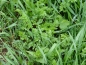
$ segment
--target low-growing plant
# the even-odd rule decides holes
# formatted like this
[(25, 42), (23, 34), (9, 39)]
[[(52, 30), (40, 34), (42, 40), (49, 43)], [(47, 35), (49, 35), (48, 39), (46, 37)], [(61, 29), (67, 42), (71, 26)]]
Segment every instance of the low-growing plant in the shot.
[(0, 0), (0, 65), (85, 65), (86, 63), (86, 59), (85, 61), (86, 55), (86, 44), (85, 46), (86, 40), (85, 42), (86, 37), (85, 32), (86, 34), (86, 22), (85, 24), (86, 18), (85, 14), (86, 10), (85, 5), (86, 5), (86, 1), (84, 0), (45, 0)]

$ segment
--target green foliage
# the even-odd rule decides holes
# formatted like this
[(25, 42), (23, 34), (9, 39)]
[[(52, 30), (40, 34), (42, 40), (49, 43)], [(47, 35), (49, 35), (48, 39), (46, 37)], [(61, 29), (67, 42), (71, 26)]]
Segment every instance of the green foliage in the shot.
[(86, 65), (86, 43), (86, 28), (86, 18), (85, 13), (86, 15), (86, 10), (85, 5), (86, 7), (86, 1), (84, 0), (0, 0), (0, 65)]

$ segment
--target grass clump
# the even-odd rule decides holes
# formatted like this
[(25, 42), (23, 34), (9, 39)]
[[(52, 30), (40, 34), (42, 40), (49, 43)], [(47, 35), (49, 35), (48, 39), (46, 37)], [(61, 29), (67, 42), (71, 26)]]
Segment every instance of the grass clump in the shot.
[(84, 0), (46, 0), (0, 0), (0, 65), (39, 65), (86, 65), (86, 43), (85, 38), (86, 40), (86, 21), (86, 15), (85, 17), (86, 7), (85, 9), (86, 1)]

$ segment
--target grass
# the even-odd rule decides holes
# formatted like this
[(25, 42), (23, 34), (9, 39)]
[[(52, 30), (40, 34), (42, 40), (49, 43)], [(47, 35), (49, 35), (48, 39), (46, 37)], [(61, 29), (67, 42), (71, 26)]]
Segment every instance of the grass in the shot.
[(84, 0), (72, 0), (74, 1), (68, 0), (0, 0), (0, 65), (86, 65), (86, 43), (85, 38), (86, 40), (86, 21), (86, 15), (85, 17), (86, 11), (86, 7), (85, 9), (86, 1)]

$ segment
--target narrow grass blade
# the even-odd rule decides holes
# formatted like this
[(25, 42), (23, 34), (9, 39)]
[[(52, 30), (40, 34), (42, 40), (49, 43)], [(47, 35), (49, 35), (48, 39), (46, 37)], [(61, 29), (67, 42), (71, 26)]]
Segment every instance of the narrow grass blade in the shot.
[(38, 46), (38, 48), (41, 53), (43, 57), (43, 58), (44, 61), (43, 61), (46, 65), (47, 63), (47, 59), (45, 54), (42, 49)]

